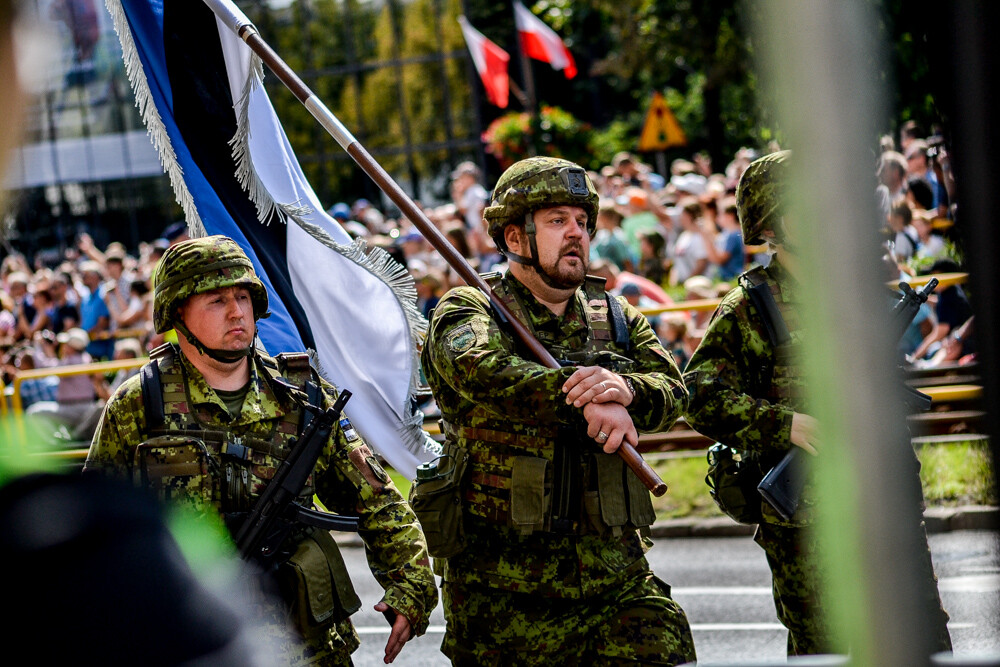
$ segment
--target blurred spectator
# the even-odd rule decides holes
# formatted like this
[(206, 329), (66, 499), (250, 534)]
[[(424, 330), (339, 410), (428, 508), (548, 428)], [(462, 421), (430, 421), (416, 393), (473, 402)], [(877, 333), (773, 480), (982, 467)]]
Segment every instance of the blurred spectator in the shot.
[(53, 326), (53, 313), (52, 298), (50, 292), (44, 289), (38, 289), (33, 294), (25, 296), (20, 303), (20, 309), (18, 313), (18, 327), (23, 339), (32, 340), (34, 336), (44, 330), (51, 330)]
[(615, 264), (603, 259), (599, 259), (591, 262), (589, 269), (590, 274), (605, 278), (605, 289), (615, 295), (620, 295), (624, 286), (628, 284), (634, 284), (639, 287), (643, 295), (654, 303), (660, 305), (672, 305), (673, 301), (662, 287), (651, 281), (639, 275), (626, 271), (619, 270)]
[(923, 177), (919, 176), (915, 176), (907, 179), (907, 188), (906, 199), (913, 209), (921, 211), (937, 212), (933, 203), (934, 197), (931, 184)]
[(905, 155), (907, 163), (907, 172), (909, 177), (919, 177), (925, 179), (930, 185), (932, 192), (932, 204), (926, 210), (937, 210), (939, 206), (946, 207), (948, 202), (946, 189), (938, 179), (937, 174), (930, 167), (928, 156), (929, 145), (922, 139), (917, 139), (912, 141), (905, 150)]
[(885, 185), (888, 190), (890, 201), (895, 201), (905, 194), (906, 188), (907, 164), (906, 160), (902, 154), (892, 151), (887, 151), (880, 156), (877, 169), (877, 176), (881, 184)]
[(652, 211), (649, 195), (642, 187), (628, 187), (615, 201), (623, 215), (621, 226), (632, 255), (636, 257), (640, 256), (639, 240), (642, 233), (651, 230), (659, 230), (661, 226), (658, 216)]
[(13, 299), (4, 291), (0, 288), (0, 346), (8, 346), (13, 344), (15, 340), (17, 329), (17, 319), (14, 311), (16, 307)]
[(689, 334), (689, 327), (687, 318), (681, 313), (665, 313), (661, 318), (657, 329), (657, 333), (662, 345), (671, 352), (679, 367), (683, 370), (697, 346), (697, 340), (691, 338)]
[(640, 252), (639, 257), (638, 274), (658, 285), (662, 286), (666, 284), (666, 280), (669, 273), (670, 265), (666, 256), (666, 240), (661, 232), (657, 228), (640, 232), (639, 241)]
[(186, 221), (177, 221), (165, 228), (161, 237), (166, 240), (169, 245), (174, 245), (182, 241), (190, 238)]
[(912, 211), (908, 203), (902, 202), (893, 207), (888, 218), (888, 224), (890, 230), (893, 256), (896, 261), (904, 261), (914, 256), (920, 242), (918, 234), (912, 223), (913, 219)]
[[(123, 382), (139, 372), (140, 366), (117, 371), (109, 383), (104, 376), (93, 376), (93, 385), (98, 400), (91, 407), (87, 414), (82, 417), (73, 432), (74, 439), (89, 440), (93, 437), (107, 401)], [(114, 343), (112, 359), (116, 361), (131, 359), (138, 359), (144, 356), (141, 342), (136, 338), (123, 338)]]
[[(32, 415), (45, 416), (66, 427), (72, 440), (85, 440), (86, 436), (77, 430), (96, 404), (96, 395), (93, 376), (85, 375), (60, 376), (56, 394), (56, 402), (44, 401), (33, 404), (26, 412)], [(58, 352), (53, 348), (50, 342), (40, 337), (36, 340), (35, 353), (35, 362), (40, 367), (55, 367), (91, 363), (91, 358), (85, 351), (89, 343), (89, 338), (83, 329), (74, 328), (57, 335)]]
[[(966, 323), (973, 314), (971, 306), (960, 284), (945, 286), (938, 286), (935, 290), (936, 302), (934, 308), (935, 325), (914, 352), (912, 356), (914, 360), (920, 360), (935, 353), (943, 340), (953, 331)], [(953, 260), (942, 259), (935, 262), (927, 273), (930, 275), (959, 272), (961, 267)], [(962, 341), (964, 355), (973, 351), (971, 336)]]
[(914, 141), (923, 136), (923, 131), (916, 121), (911, 119), (904, 122), (900, 127), (899, 133), (900, 141), (900, 152), (904, 154), (907, 152)]
[(49, 290), (52, 297), (52, 332), (57, 333), (80, 326), (80, 316), (78, 308), (67, 298), (70, 290), (71, 277), (65, 273), (57, 272), (49, 283)]
[[(630, 305), (640, 309), (644, 309), (655, 308), (658, 304), (642, 294), (640, 287), (634, 283), (626, 283), (621, 286), (620, 295), (626, 299)], [(655, 332), (659, 324), (660, 316), (656, 314), (646, 314), (648, 322)]]
[(941, 258), (946, 254), (947, 250), (943, 238), (939, 235), (933, 232), (932, 221), (922, 214), (913, 216), (912, 225), (917, 234), (919, 243), (916, 254), (917, 258)]
[[(712, 282), (708, 277), (701, 275), (689, 277), (683, 284), (685, 294), (684, 301), (713, 299), (718, 297), (718, 293)], [(701, 332), (708, 324), (711, 318), (713, 310), (691, 310), (690, 320), (691, 328), (690, 334), (697, 334), (700, 339)]]
[(444, 291), (444, 282), (442, 273), (435, 268), (429, 268), (425, 270), (413, 273), (417, 295), (417, 305), (424, 317), (430, 319), (432, 313)]
[(452, 200), (463, 218), (467, 229), (474, 229), (482, 225), (482, 213), (489, 200), (490, 195), (480, 182), (480, 171), (478, 166), (470, 160), (459, 164), (451, 174), (451, 194)]
[(973, 323), (974, 317), (970, 317), (964, 324), (952, 331), (941, 341), (941, 345), (933, 355), (925, 359), (918, 359), (914, 361), (914, 366), (918, 368), (934, 368), (949, 365), (965, 365), (975, 361), (976, 353), (972, 343)]
[[(41, 402), (56, 402), (59, 379), (53, 376), (45, 376), (37, 378), (22, 379), (19, 388), (22, 405), (24, 409)], [(15, 355), (9, 368), (5, 369), (12, 382), (21, 373), (37, 368), (34, 351), (30, 348), (21, 348)]]
[(601, 258), (614, 263), (620, 270), (633, 270), (635, 263), (621, 225), (623, 214), (615, 207), (614, 202), (605, 198), (600, 200), (596, 226), (596, 233), (591, 243), (590, 260)]
[(694, 275), (702, 275), (708, 270), (708, 257), (707, 244), (699, 228), (701, 213), (701, 204), (695, 199), (687, 199), (681, 203), (681, 209), (678, 219), (681, 229), (673, 248), (672, 257), (673, 265), (672, 284), (681, 284), (690, 277)]
[(714, 272), (721, 280), (730, 281), (738, 277), (743, 271), (745, 264), (745, 255), (741, 229), (739, 222), (736, 202), (734, 198), (726, 198), (722, 203), (717, 219), (720, 229), (718, 233), (714, 234), (707, 224), (699, 228), (703, 236), (708, 259), (712, 263)]
[(104, 300), (102, 292), (102, 278), (100, 265), (91, 259), (81, 264), (80, 270), (83, 283), (87, 290), (81, 301), (81, 326), (88, 334), (91, 340), (86, 351), (95, 359), (106, 359), (110, 357), (113, 347), (113, 340), (94, 340), (95, 335), (108, 333), (111, 325), (110, 314)]

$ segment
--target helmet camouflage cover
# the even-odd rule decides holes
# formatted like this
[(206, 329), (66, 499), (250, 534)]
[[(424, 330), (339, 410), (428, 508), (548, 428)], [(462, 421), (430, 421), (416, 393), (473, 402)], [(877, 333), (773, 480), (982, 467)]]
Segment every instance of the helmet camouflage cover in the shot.
[(527, 214), (541, 208), (563, 205), (580, 206), (588, 215), (587, 228), (591, 237), (595, 233), (599, 198), (595, 187), (584, 169), (572, 162), (563, 159), (550, 157), (533, 157), (519, 161), (507, 169), (498, 180), (491, 199), (491, 205), (484, 210), (483, 216), (488, 225), (488, 232), (500, 248), (505, 248), (502, 238), (504, 228), (509, 224), (524, 221)]
[(752, 162), (741, 176), (736, 192), (738, 213), (745, 245), (756, 245), (764, 243), (762, 232), (772, 230), (778, 235), (777, 241), (782, 241), (780, 225), (776, 225), (776, 219), (780, 217), (785, 193), (785, 182), (787, 174), (786, 163), (792, 151), (785, 150), (766, 155)]
[(164, 333), (175, 326), (174, 320), (177, 308), (190, 296), (226, 287), (246, 287), (250, 292), (255, 320), (267, 316), (268, 299), (265, 287), (256, 274), (250, 260), (237, 243), (228, 237), (219, 235), (186, 240), (168, 248), (158, 263), (154, 273), (154, 325), (156, 333)]

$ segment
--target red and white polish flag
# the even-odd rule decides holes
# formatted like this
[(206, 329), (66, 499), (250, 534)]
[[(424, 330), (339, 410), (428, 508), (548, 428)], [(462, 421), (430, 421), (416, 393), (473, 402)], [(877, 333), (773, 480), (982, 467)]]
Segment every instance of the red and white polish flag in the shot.
[(484, 86), (487, 97), (492, 104), (501, 108), (507, 108), (509, 97), (509, 84), (508, 65), (510, 58), (509, 54), (470, 25), (464, 16), (459, 16), (458, 20), (464, 37), (470, 51), (475, 66)]
[(525, 54), (532, 58), (549, 63), (554, 69), (563, 71), (567, 79), (573, 78), (578, 72), (572, 55), (558, 35), (548, 26), (523, 5), (519, 2), (514, 2), (515, 21)]

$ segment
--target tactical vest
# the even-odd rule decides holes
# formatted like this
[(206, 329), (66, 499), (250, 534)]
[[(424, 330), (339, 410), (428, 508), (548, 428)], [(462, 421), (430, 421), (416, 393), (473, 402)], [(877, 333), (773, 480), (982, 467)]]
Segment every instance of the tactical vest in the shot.
[[(185, 370), (172, 344), (165, 344), (152, 351), (149, 365), (142, 370), (143, 394), (147, 424), (146, 439), (136, 450), (133, 468), (137, 483), (153, 490), (165, 501), (180, 502), (202, 512), (212, 507), (230, 523), (251, 508), (252, 498), (256, 498), (288, 454), (293, 440), (301, 430), (304, 410), (290, 410), (280, 419), (220, 429), (192, 403)], [(308, 354), (284, 354), (275, 359), (257, 357), (271, 378), (282, 377), (297, 387), (303, 387), (311, 377)], [(301, 495), (306, 507), (310, 505), (313, 492), (311, 479)], [(156, 396), (155, 382), (149, 380), (157, 369), (161, 397)]]
[[(133, 467), (136, 483), (155, 492), (164, 501), (180, 502), (202, 513), (219, 512), (234, 535), (253, 503), (289, 453), (294, 440), (305, 426), (306, 412), (301, 408), (288, 411), (283, 417), (219, 430), (192, 402), (184, 366), (173, 344), (165, 344), (152, 351), (150, 362), (141, 370), (144, 410), (147, 422), (147, 439), (137, 447)], [(282, 613), (282, 624), (290, 619), (307, 642), (324, 650), (343, 642), (335, 626), (358, 610), (361, 605), (341, 554), (329, 531), (303, 525), (287, 540), (278, 559), (272, 585), (288, 607)], [(310, 402), (319, 405), (322, 398), (318, 383), (306, 383), (313, 378), (307, 354), (281, 354), (275, 359), (257, 356), (272, 385), (285, 382), (304, 389)], [(314, 491), (311, 474), (298, 499), (301, 505), (311, 508)]]
[[(537, 531), (561, 534), (621, 534), (623, 529), (646, 528), (656, 519), (648, 491), (618, 456), (606, 454), (585, 434), (539, 420), (507, 420), (478, 405), (467, 412), (460, 424), (442, 423), (449, 446), (468, 453), (467, 466), (462, 485), (462, 498), (466, 513), (486, 522), (509, 526), (524, 535)], [(632, 372), (635, 363), (627, 356), (631, 344), (622, 306), (604, 290), (604, 279), (588, 277), (583, 287), (588, 333), (584, 347), (572, 351), (540, 339), (546, 347), (563, 365), (599, 365), (618, 373)], [(516, 295), (505, 288), (498, 273), (484, 275), (485, 281), (518, 319), (530, 328), (530, 321)], [(502, 338), (504, 347), (513, 353), (519, 352), (515, 339), (505, 332)]]

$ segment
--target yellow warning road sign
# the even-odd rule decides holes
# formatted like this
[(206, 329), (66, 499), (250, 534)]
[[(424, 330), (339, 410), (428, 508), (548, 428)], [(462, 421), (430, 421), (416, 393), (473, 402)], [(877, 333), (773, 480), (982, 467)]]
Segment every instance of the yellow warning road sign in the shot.
[(655, 91), (639, 140), (639, 151), (661, 151), (674, 146), (683, 146), (687, 145), (686, 137), (677, 120), (670, 109), (663, 95)]

